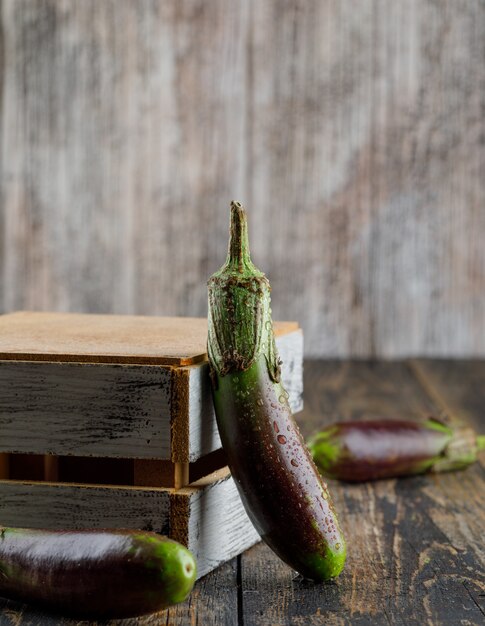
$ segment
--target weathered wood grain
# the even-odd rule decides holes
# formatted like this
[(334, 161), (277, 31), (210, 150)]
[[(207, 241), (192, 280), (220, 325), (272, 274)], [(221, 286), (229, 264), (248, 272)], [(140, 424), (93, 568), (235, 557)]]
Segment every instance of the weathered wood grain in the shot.
[[(0, 316), (0, 325), (9, 337), (3, 344), (14, 345), (8, 321), (14, 319), (14, 337), (20, 334), (36, 355), (39, 346), (52, 351), (50, 355), (43, 352), (51, 361), (15, 360), (16, 351), (9, 352), (10, 359), (0, 361), (0, 452), (153, 459), (169, 459), (179, 463), (191, 462), (221, 447), (213, 410), (207, 361), (205, 357), (206, 320), (194, 319), (194, 328), (183, 320), (179, 325), (174, 319), (154, 318), (147, 324), (145, 319), (130, 317), (126, 321), (117, 316), (61, 315), (61, 338), (55, 339), (57, 315), (45, 314)], [(134, 345), (137, 353), (150, 343), (144, 331), (130, 343), (126, 331), (137, 324), (146, 329), (157, 328), (161, 339), (170, 331), (178, 334), (175, 339), (168, 339), (169, 351), (173, 359), (185, 354), (189, 360), (203, 359), (202, 363), (189, 366), (118, 364), (61, 361), (56, 349), (65, 354), (67, 344), (81, 358), (94, 353), (98, 344), (100, 355), (113, 355), (113, 346), (117, 346), (116, 357), (131, 360)], [(295, 322), (276, 323), (276, 343), (282, 359), (282, 379), (290, 395), (290, 404), (295, 412), (302, 407), (302, 385), (303, 337)], [(47, 330), (54, 343), (51, 348), (41, 334)], [(183, 342), (185, 327), (191, 328), (187, 342)], [(25, 317), (35, 320), (41, 318), (38, 325), (31, 321), (25, 326)]]
[[(199, 580), (188, 602), (161, 614), (127, 622), (127, 626), (208, 624), (266, 626), (385, 626), (477, 626), (484, 621), (485, 576), (483, 538), (485, 495), (483, 469), (477, 464), (462, 472), (385, 481), (362, 485), (349, 485), (331, 482), (330, 487), (347, 537), (349, 553), (348, 563), (341, 577), (333, 583), (317, 585), (301, 580), (263, 544), (258, 544), (239, 558), (239, 568), (234, 560)], [(305, 367), (305, 411), (297, 418), (305, 435), (318, 424), (327, 423), (341, 416), (351, 419), (361, 419), (376, 414), (406, 418), (438, 409), (443, 400), (470, 423), (479, 426), (485, 391), (482, 383), (483, 363), (426, 363), (428, 385), (415, 378), (408, 363), (326, 363), (306, 362)], [(6, 601), (0, 601), (0, 620), (8, 626), (52, 626), (56, 624), (74, 626), (75, 622), (53, 618)], [(439, 379), (443, 395), (428, 395), (431, 383), (436, 386)]]
[(257, 4), (252, 13), (248, 158), (250, 181), (248, 204), (259, 210), (253, 219), (253, 247), (272, 282), (276, 315), (289, 312), (301, 323), (308, 337), (307, 354), (317, 356), (374, 355), (392, 357), (414, 354), (484, 355), (485, 345), (485, 251), (481, 241), (485, 227), (483, 170), (485, 147), (482, 141), (485, 68), (485, 7), (482, 2), (456, 2), (363, 0)]
[(304, 392), (305, 408), (298, 420), (301, 424), (302, 433), (307, 436), (333, 422), (343, 420), (384, 418), (389, 419), (419, 419), (442, 412), (415, 379), (406, 362), (369, 362), (360, 364), (352, 361), (315, 361), (309, 360), (305, 362), (304, 379)]
[[(20, 2), (2, 2), (5, 61), (2, 154), (6, 221), (4, 310), (31, 309), (178, 315), (190, 309), (193, 315), (206, 316), (206, 278), (222, 263), (227, 244), (228, 200), (242, 196), (244, 181), (246, 39), (248, 10), (247, 3), (201, 2), (109, 0)], [(215, 246), (213, 235), (224, 243), (222, 249)], [(195, 215), (200, 215), (200, 225), (195, 225)]]
[(171, 536), (183, 543), (193, 552), (197, 560), (198, 577), (204, 576), (208, 572), (252, 546), (260, 540), (242, 505), (237, 489), (228, 469), (228, 467), (203, 478), (189, 487), (174, 492), (171, 496), (172, 507), (171, 512)]
[(38, 528), (126, 528), (153, 530), (162, 534), (169, 534), (170, 490), (143, 488), (76, 485), (53, 483), (35, 483), (1, 480), (0, 485), (0, 513), (3, 525), (20, 526)]
[[(159, 621), (147, 619), (146, 626), (157, 626), (161, 623), (170, 626), (206, 625), (223, 626), (240, 626), (236, 609), (238, 602), (237, 571), (237, 559), (232, 559), (198, 581), (195, 586), (188, 601), (168, 610), (165, 615), (161, 615)], [(140, 620), (128, 626), (145, 626), (144, 622)]]
[(169, 368), (150, 366), (0, 361), (0, 425), (1, 431), (0, 450), (6, 452), (47, 453), (60, 455), (137, 457), (170, 459), (171, 373)]
[(444, 414), (448, 416), (450, 420), (457, 422), (463, 422), (473, 427), (480, 434), (485, 433), (485, 361), (441, 360), (411, 360), (410, 365), (411, 369), (428, 393), (440, 407)]
[[(51, 361), (85, 363), (110, 363), (185, 366), (207, 361), (207, 318), (116, 315), (101, 315), (66, 313), (20, 311), (0, 316), (0, 360)], [(275, 337), (298, 330), (298, 322), (285, 322), (274, 323)]]
[(1, 27), (3, 38), (1, 174), (3, 209), (0, 213), (0, 311), (22, 309), (206, 316), (206, 279), (223, 261), (227, 243), (228, 203), (235, 196), (249, 206), (253, 259), (271, 278), (275, 316), (299, 320), (307, 335), (306, 353), (313, 356), (485, 355), (485, 225), (484, 198), (485, 6), (481, 0), (329, 0), (248, 2), (156, 0), (2, 0)]

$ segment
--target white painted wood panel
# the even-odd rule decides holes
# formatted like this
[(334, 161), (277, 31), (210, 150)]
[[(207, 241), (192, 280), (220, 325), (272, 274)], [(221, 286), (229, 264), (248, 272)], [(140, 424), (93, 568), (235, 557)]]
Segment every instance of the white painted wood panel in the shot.
[(188, 520), (188, 546), (197, 558), (198, 568), (198, 577), (201, 577), (222, 563), (234, 557), (258, 542), (260, 538), (246, 514), (232, 477), (228, 475), (214, 483), (210, 484), (191, 495), (188, 506), (189, 513)]
[(249, 519), (243, 506), (236, 487), (228, 468), (224, 468), (194, 483), (198, 488), (190, 487), (181, 490), (173, 497), (180, 498), (186, 498), (185, 507), (187, 514), (187, 525), (185, 529), (185, 537), (186, 543), (197, 559), (197, 574), (199, 578), (258, 542), (260, 538)]
[(127, 528), (151, 530), (164, 534), (169, 533), (169, 514), (170, 506), (168, 490), (133, 487), (117, 487), (52, 483), (9, 481), (0, 480), (0, 518), (2, 524), (20, 527), (69, 529), (96, 528)]
[(60, 455), (132, 457), (145, 458), (170, 458), (171, 378), (170, 368), (154, 366), (139, 366), (61, 363), (0, 361), (0, 452), (45, 453)]

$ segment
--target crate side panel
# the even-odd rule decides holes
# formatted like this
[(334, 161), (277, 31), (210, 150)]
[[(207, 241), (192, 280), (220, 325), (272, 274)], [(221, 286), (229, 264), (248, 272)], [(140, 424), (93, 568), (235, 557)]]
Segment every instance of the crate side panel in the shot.
[(230, 475), (224, 479), (209, 485), (191, 496), (188, 508), (188, 536), (187, 545), (197, 559), (198, 579), (225, 562), (231, 559), (258, 542), (260, 538), (246, 514), (232, 477)]
[(151, 458), (170, 459), (170, 369), (165, 367), (146, 366), (0, 361), (0, 452), (41, 453), (64, 455)]
[[(189, 399), (189, 433), (189, 459), (192, 463), (201, 456), (209, 453), (221, 447), (212, 401), (209, 374), (209, 367), (207, 363), (198, 366), (190, 367)], [(290, 405), (294, 414), (303, 408), (303, 335), (301, 329), (276, 338), (276, 343), (282, 362), (282, 382), (289, 395)]]
[(289, 395), (289, 403), (293, 413), (297, 413), (303, 409), (303, 333), (301, 329), (294, 332), (276, 338), (276, 343), (282, 363), (281, 368), (281, 375), (282, 383)]
[(169, 527), (169, 493), (161, 490), (141, 490), (118, 487), (87, 486), (62, 484), (24, 483), (12, 481), (0, 481), (0, 517), (3, 525), (22, 527), (63, 529), (106, 528), (124, 528), (150, 530), (168, 535)]

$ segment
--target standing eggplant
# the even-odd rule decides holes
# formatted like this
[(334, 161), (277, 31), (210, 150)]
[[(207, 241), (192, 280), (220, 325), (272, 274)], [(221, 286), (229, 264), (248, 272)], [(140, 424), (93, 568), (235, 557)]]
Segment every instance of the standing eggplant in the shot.
[(379, 420), (359, 422), (340, 422), (329, 426), (308, 440), (308, 445), (315, 461), (322, 474), (328, 477), (351, 482), (358, 482), (432, 472), (440, 472), (465, 468), (477, 460), (477, 453), (485, 447), (485, 437), (477, 437), (471, 428), (458, 427), (454, 429), (434, 417), (422, 423), (403, 421)]
[(280, 362), (275, 345), (270, 306), (270, 285), (265, 275), (254, 266), (250, 258), (245, 211), (237, 201), (231, 204), (231, 221), (229, 249), (226, 264), (209, 279), (208, 349), (215, 410), (219, 431), (230, 469), (249, 517), (262, 538), (281, 559), (305, 577), (318, 581), (336, 577), (344, 567), (346, 547), (328, 491), (318, 472), (292, 416), (287, 394), (280, 381)]

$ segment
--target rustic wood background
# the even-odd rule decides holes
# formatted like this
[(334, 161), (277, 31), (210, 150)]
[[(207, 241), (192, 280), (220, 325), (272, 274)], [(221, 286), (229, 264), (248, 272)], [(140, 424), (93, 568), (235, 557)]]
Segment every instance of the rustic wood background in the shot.
[(248, 206), (254, 260), (272, 279), (275, 318), (299, 320), (305, 331), (308, 356), (485, 355), (485, 2), (481, 0), (233, 0), (0, 0), (0, 119), (1, 125), (0, 312), (23, 309), (204, 316), (206, 312), (206, 279), (225, 259), (229, 200), (239, 199)]

